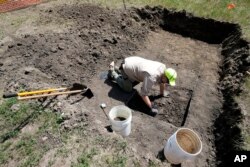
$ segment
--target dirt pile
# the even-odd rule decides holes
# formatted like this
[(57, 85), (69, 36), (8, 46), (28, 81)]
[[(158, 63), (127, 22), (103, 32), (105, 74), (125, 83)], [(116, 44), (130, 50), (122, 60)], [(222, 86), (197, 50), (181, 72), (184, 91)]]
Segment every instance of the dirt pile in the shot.
[[(23, 71), (23, 74), (11, 73), (8, 71), (14, 71), (23, 67), (31, 67), (40, 71), (48, 76), (54, 84), (68, 83), (77, 82), (86, 83), (90, 81), (98, 69), (106, 69), (106, 65), (112, 60), (117, 60), (129, 55), (136, 50), (141, 41), (143, 41), (148, 32), (146, 27), (142, 27), (136, 20), (130, 17), (131, 13), (129, 12), (125, 12), (121, 13), (117, 11), (105, 9), (99, 7), (87, 6), (84, 5), (80, 6), (71, 6), (69, 7), (63, 6), (59, 8), (42, 11), (39, 24), (47, 24), (56, 20), (65, 27), (64, 23), (71, 22), (73, 25), (66, 25), (67, 31), (60, 33), (48, 32), (35, 35), (24, 34), (22, 38), (15, 39), (15, 41), (7, 45), (1, 46), (7, 49), (3, 56), (1, 56), (1, 77), (8, 75), (8, 78), (11, 78), (15, 80), (21, 79), (23, 75), (31, 75), (31, 72), (27, 71)], [(21, 81), (24, 83), (29, 83), (29, 81)]]
[(157, 24), (161, 26), (164, 30), (179, 34), (186, 37), (189, 37), (213, 44), (217, 44), (221, 43), (224, 39), (228, 37), (230, 33), (234, 32), (237, 25), (225, 22), (221, 22), (211, 19), (204, 18), (198, 17), (193, 16), (191, 13), (187, 13), (185, 10), (181, 11), (170, 10), (160, 7), (152, 7), (146, 6), (145, 8), (139, 9), (135, 9), (140, 17), (153, 25)]
[(222, 65), (220, 74), (221, 76), (219, 87), (223, 94), (224, 98), (223, 112), (220, 115), (215, 122), (215, 126), (216, 128), (214, 132), (216, 138), (215, 142), (217, 150), (217, 159), (219, 163), (219, 166), (226, 166), (231, 165), (230, 157), (233, 151), (240, 151), (244, 150), (242, 146), (243, 144), (242, 132), (239, 126), (242, 122), (244, 117), (240, 106), (236, 101), (234, 97), (240, 94), (243, 90), (242, 84), (244, 83), (245, 78), (247, 74), (246, 72), (250, 70), (250, 65), (249, 44), (246, 40), (242, 39), (241, 29), (236, 25), (234, 28), (234, 33), (230, 34), (222, 43), (222, 55), (225, 57)]

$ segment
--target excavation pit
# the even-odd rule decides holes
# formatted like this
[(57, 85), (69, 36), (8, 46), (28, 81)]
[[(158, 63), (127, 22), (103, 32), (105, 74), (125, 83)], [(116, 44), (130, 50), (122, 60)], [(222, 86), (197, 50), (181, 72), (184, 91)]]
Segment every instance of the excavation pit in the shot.
[(188, 104), (191, 98), (191, 90), (189, 90), (182, 88), (177, 89), (171, 88), (168, 89), (170, 96), (168, 97), (161, 97), (157, 91), (152, 92), (150, 96), (149, 97), (153, 104), (157, 106), (159, 113), (156, 115), (150, 112), (151, 110), (144, 102), (138, 92), (136, 91), (131, 98), (127, 103), (127, 106), (136, 111), (137, 111), (153, 116), (157, 119), (170, 123), (178, 127), (183, 126), (185, 122), (188, 112), (189, 109)]

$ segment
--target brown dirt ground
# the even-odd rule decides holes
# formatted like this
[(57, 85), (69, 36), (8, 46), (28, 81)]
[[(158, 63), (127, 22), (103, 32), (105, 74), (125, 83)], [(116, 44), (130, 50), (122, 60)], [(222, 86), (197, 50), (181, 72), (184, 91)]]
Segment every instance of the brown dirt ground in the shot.
[[(112, 137), (127, 141), (127, 147), (124, 153), (128, 158), (127, 166), (135, 166), (133, 161), (137, 161), (143, 166), (147, 166), (150, 161), (155, 161), (160, 166), (171, 166), (168, 162), (161, 158), (161, 152), (167, 139), (176, 131), (181, 122), (190, 96), (189, 91), (193, 90), (193, 94), (187, 118), (184, 126), (195, 130), (201, 137), (203, 145), (202, 153), (193, 161), (183, 163), (182, 166), (215, 166), (215, 151), (213, 131), (213, 121), (221, 105), (221, 96), (217, 89), (217, 84), (219, 80), (218, 65), (221, 60), (219, 46), (210, 44), (164, 31), (160, 27), (147, 25), (133, 10), (114, 10), (88, 5), (64, 5), (54, 8), (49, 5), (43, 4), (32, 10), (39, 13), (39, 20), (23, 26), (14, 34), (2, 40), (0, 47), (1, 53), (0, 60), (0, 83), (1, 91), (16, 91), (22, 89), (33, 89), (68, 86), (75, 82), (83, 83), (89, 86), (95, 95), (92, 99), (81, 99), (81, 95), (71, 96), (61, 96), (45, 100), (44, 105), (50, 101), (49, 107), (58, 112), (70, 114), (70, 119), (61, 125), (68, 129), (72, 129), (77, 119), (81, 118), (85, 123), (86, 136), (83, 140), (85, 151), (91, 147), (91, 141), (100, 136), (105, 138)], [(106, 113), (115, 105), (126, 104), (133, 94), (127, 94), (123, 92), (115, 85), (106, 80), (100, 79), (100, 74), (107, 70), (107, 66), (112, 59), (119, 63), (124, 57), (137, 55), (154, 60), (163, 62), (169, 67), (175, 68), (178, 73), (177, 88), (170, 88), (171, 96), (158, 102), (161, 107), (160, 111), (162, 115), (155, 117), (137, 111), (133, 111), (132, 130), (131, 135), (123, 139), (115, 134), (108, 132), (106, 128), (110, 124), (98, 105), (103, 102), (107, 103)], [(55, 160), (54, 166), (69, 166), (70, 162), (75, 162), (78, 154), (78, 149), (71, 149), (70, 156)], [(100, 157), (113, 151), (112, 142), (109, 146), (100, 144), (95, 146), (100, 150), (99, 155), (94, 157), (97, 166), (104, 166)], [(55, 154), (53, 150), (49, 150), (42, 159), (39, 166), (48, 166), (48, 158)], [(73, 140), (67, 148), (77, 148), (81, 145)], [(157, 86), (153, 93), (157, 94)], [(134, 89), (139, 89), (139, 85)]]

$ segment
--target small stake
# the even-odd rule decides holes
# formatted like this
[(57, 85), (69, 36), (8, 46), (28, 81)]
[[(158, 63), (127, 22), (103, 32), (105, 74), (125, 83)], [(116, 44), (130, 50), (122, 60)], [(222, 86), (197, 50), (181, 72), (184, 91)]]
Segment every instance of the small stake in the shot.
[(126, 10), (126, 5), (125, 0), (123, 0), (124, 9)]
[(105, 103), (101, 103), (103, 104), (100, 104), (100, 106), (102, 110), (109, 121), (109, 118), (107, 114), (104, 109), (106, 108), (106, 104)]

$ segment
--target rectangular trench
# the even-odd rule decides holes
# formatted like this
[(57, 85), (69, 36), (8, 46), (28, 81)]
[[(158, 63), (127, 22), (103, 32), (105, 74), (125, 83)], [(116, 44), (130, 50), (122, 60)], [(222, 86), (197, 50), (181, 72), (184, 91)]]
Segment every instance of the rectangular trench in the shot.
[[(177, 71), (178, 77), (177, 75), (176, 87), (167, 87), (167, 90), (171, 93), (169, 98), (161, 97), (163, 98), (156, 98), (159, 94), (159, 88), (155, 86), (150, 95), (151, 100), (158, 106), (159, 113), (154, 118), (171, 124), (177, 127), (187, 127), (194, 130), (199, 133), (203, 142), (203, 150), (201, 154), (201, 157), (196, 159), (196, 163), (201, 164), (205, 161), (209, 161), (208, 164), (215, 160), (215, 152), (213, 141), (214, 139), (212, 129), (214, 118), (221, 106), (222, 97), (220, 95), (217, 89), (217, 84), (220, 78), (218, 73), (219, 69), (219, 65), (222, 60), (219, 50), (219, 45), (213, 44), (209, 44), (205, 42), (190, 38), (181, 36), (181, 35), (162, 30), (158, 30), (150, 33), (148, 39), (145, 41), (144, 45), (136, 55), (164, 63), (167, 68), (173, 68)], [(131, 108), (149, 115), (149, 108), (147, 108), (137, 92), (131, 100), (126, 104)], [(188, 164), (185, 166), (193, 166), (195, 163)], [(140, 92), (140, 84), (136, 89)], [(211, 152), (214, 156), (211, 158)]]
[[(241, 129), (237, 126), (242, 120), (242, 116), (241, 109), (233, 97), (237, 95), (242, 91), (241, 86), (246, 76), (250, 66), (249, 57), (249, 42), (243, 39), (240, 26), (236, 24), (221, 22), (210, 19), (195, 17), (191, 14), (184, 11), (180, 12), (173, 11), (157, 7), (146, 7), (136, 11), (140, 16), (150, 24), (157, 18), (162, 18), (157, 22), (164, 30), (181, 35), (189, 39), (197, 39), (211, 45), (218, 44), (217, 53), (204, 55), (211, 48), (203, 49), (197, 42), (198, 50), (202, 50), (202, 54), (196, 58), (190, 66), (182, 67), (178, 72), (179, 63), (192, 61), (189, 55), (185, 59), (181, 59), (179, 49), (173, 50), (176, 52), (165, 52), (169, 60), (174, 60), (177, 55), (179, 62), (167, 61), (166, 62), (176, 66), (179, 76), (179, 85), (186, 87), (193, 91), (193, 95), (188, 114), (185, 126), (192, 128), (200, 133), (201, 137), (205, 143), (205, 147), (201, 156), (203, 160), (196, 160), (196, 164), (201, 164), (207, 156), (206, 165), (211, 166), (226, 166), (230, 165), (230, 159), (228, 158), (233, 151), (242, 150), (240, 143), (242, 142)], [(187, 70), (197, 68), (196, 73), (193, 73)], [(178, 47), (180, 44), (178, 40), (173, 47)], [(158, 47), (159, 43), (156, 42), (150, 44)], [(215, 164), (210, 164), (211, 159), (215, 159)], [(200, 55), (195, 50), (193, 56)], [(179, 54), (172, 57), (171, 54)], [(184, 166), (189, 166), (189, 164), (184, 164)], [(234, 142), (238, 141), (237, 146)], [(168, 39), (172, 41), (173, 37)]]

